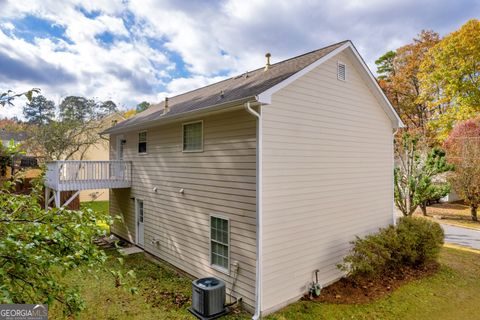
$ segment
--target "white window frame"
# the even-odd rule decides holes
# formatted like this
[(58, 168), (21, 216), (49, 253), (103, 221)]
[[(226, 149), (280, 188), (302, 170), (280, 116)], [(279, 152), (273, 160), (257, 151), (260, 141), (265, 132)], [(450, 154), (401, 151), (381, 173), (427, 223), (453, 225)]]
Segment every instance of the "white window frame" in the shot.
[[(347, 78), (347, 67), (346, 63), (345, 63), (341, 61), (337, 61), (337, 71), (336, 69), (337, 74), (337, 78), (338, 80), (346, 82)], [(339, 72), (340, 65), (343, 65), (344, 67), (345, 75), (345, 79), (342, 79), (338, 76), (340, 75)]]
[[(139, 131), (137, 135), (137, 153), (140, 155), (144, 155), (148, 154), (148, 132), (145, 130), (141, 131)], [(146, 151), (144, 152), (139, 152), (138, 149), (140, 142), (140, 134), (143, 134), (141, 133), (145, 133), (145, 138), (146, 136), (145, 143)]]
[[(197, 121), (185, 122), (187, 123), (182, 123), (182, 147), (182, 152), (187, 153), (203, 152), (204, 150), (204, 124), (203, 120), (195, 120)], [(197, 123), (201, 123), (201, 148), (197, 150), (185, 150), (184, 147), (185, 149), (184, 138), (185, 140), (184, 133), (184, 129), (186, 125), (195, 124)]]
[[(210, 266), (211, 268), (228, 275), (230, 274), (231, 250), (231, 228), (230, 219), (227, 217), (220, 215), (213, 214), (209, 216), (209, 252), (209, 260)], [(228, 224), (227, 236), (228, 238), (228, 246), (227, 244), (228, 250), (228, 263), (227, 261), (228, 266), (229, 267), (225, 268), (221, 266), (213, 264), (212, 257), (212, 242), (216, 242), (225, 245), (225, 244), (212, 239), (212, 218), (216, 218), (224, 220), (226, 220)]]

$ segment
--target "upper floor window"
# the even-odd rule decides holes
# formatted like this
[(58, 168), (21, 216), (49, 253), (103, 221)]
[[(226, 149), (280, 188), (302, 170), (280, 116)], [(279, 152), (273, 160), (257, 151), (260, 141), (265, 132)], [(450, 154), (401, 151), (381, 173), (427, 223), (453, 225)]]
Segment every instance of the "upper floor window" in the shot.
[(138, 153), (143, 154), (143, 153), (147, 153), (147, 133), (145, 130), (144, 132), (140, 132), (138, 136)]
[(203, 121), (194, 122), (183, 124), (183, 152), (196, 152), (203, 151)]

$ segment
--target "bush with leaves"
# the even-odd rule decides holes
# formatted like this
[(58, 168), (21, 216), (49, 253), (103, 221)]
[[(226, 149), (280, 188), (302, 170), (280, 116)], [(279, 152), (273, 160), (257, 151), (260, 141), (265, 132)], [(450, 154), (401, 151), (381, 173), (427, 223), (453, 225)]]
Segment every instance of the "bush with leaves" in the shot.
[(352, 250), (344, 259), (343, 263), (338, 265), (339, 269), (346, 272), (353, 277), (360, 276), (379, 277), (386, 273), (406, 267), (417, 268), (425, 264), (433, 261), (437, 258), (443, 243), (444, 234), (438, 223), (432, 222), (424, 219), (408, 217), (400, 218), (398, 226), (390, 226), (380, 229), (378, 233), (372, 234), (362, 238), (358, 238), (352, 242), (353, 246)]
[[(102, 221), (113, 222), (108, 214), (90, 210), (74, 211), (54, 208), (47, 211), (40, 205), (41, 186), (39, 181), (36, 182), (30, 195), (14, 194), (15, 181), (6, 181), (0, 190), (0, 249), (0, 303), (45, 303), (49, 304), (55, 301), (62, 303), (67, 314), (73, 314), (83, 309), (85, 305), (77, 288), (64, 286), (62, 279), (68, 271), (83, 272), (92, 272), (103, 267), (108, 255), (94, 243), (94, 239), (105, 236), (106, 232), (97, 222)], [(114, 270), (112, 272), (118, 285), (122, 284), (123, 275)]]

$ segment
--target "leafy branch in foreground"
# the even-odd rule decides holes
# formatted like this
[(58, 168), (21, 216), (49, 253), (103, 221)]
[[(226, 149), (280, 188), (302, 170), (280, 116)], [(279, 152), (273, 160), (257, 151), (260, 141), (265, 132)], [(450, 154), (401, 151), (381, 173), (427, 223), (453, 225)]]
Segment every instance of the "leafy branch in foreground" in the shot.
[(13, 100), (22, 96), (25, 96), (30, 102), (33, 98), (34, 93), (40, 93), (40, 89), (36, 88), (32, 89), (21, 93), (15, 93), (11, 90), (9, 90), (0, 94), (0, 106), (5, 106), (7, 105), (12, 106), (13, 104)]
[[(106, 213), (95, 212), (90, 209), (75, 211), (56, 208), (46, 211), (40, 206), (41, 185), (39, 181), (35, 182), (30, 195), (14, 194), (15, 181), (5, 181), (0, 191), (0, 265), (0, 303), (45, 303), (50, 304), (54, 301), (58, 301), (65, 306), (65, 313), (74, 314), (84, 309), (85, 305), (78, 288), (65, 286), (62, 280), (68, 271), (83, 272), (93, 272), (105, 268), (106, 253), (95, 244), (93, 240), (106, 235), (106, 231), (99, 226), (98, 222), (102, 221), (111, 224), (113, 219)], [(116, 270), (110, 270), (118, 286), (123, 285), (126, 276)], [(134, 276), (131, 272), (127, 276)]]

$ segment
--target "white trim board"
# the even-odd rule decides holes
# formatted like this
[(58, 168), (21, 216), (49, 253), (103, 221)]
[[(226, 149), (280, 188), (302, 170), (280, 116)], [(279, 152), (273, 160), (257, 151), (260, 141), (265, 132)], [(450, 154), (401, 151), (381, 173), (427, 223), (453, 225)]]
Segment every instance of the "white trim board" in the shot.
[(404, 127), (404, 125), (393, 107), (385, 95), (371, 72), (350, 40), (343, 45), (324, 56), (281, 82), (261, 93), (257, 97), (258, 101), (265, 104), (271, 104), (272, 100), (272, 95), (301, 77), (314, 69), (341, 52), (347, 49), (350, 49), (356, 59), (354, 60), (363, 72), (363, 76), (367, 84), (383, 108), (385, 112), (392, 122), (394, 128), (399, 128)]

